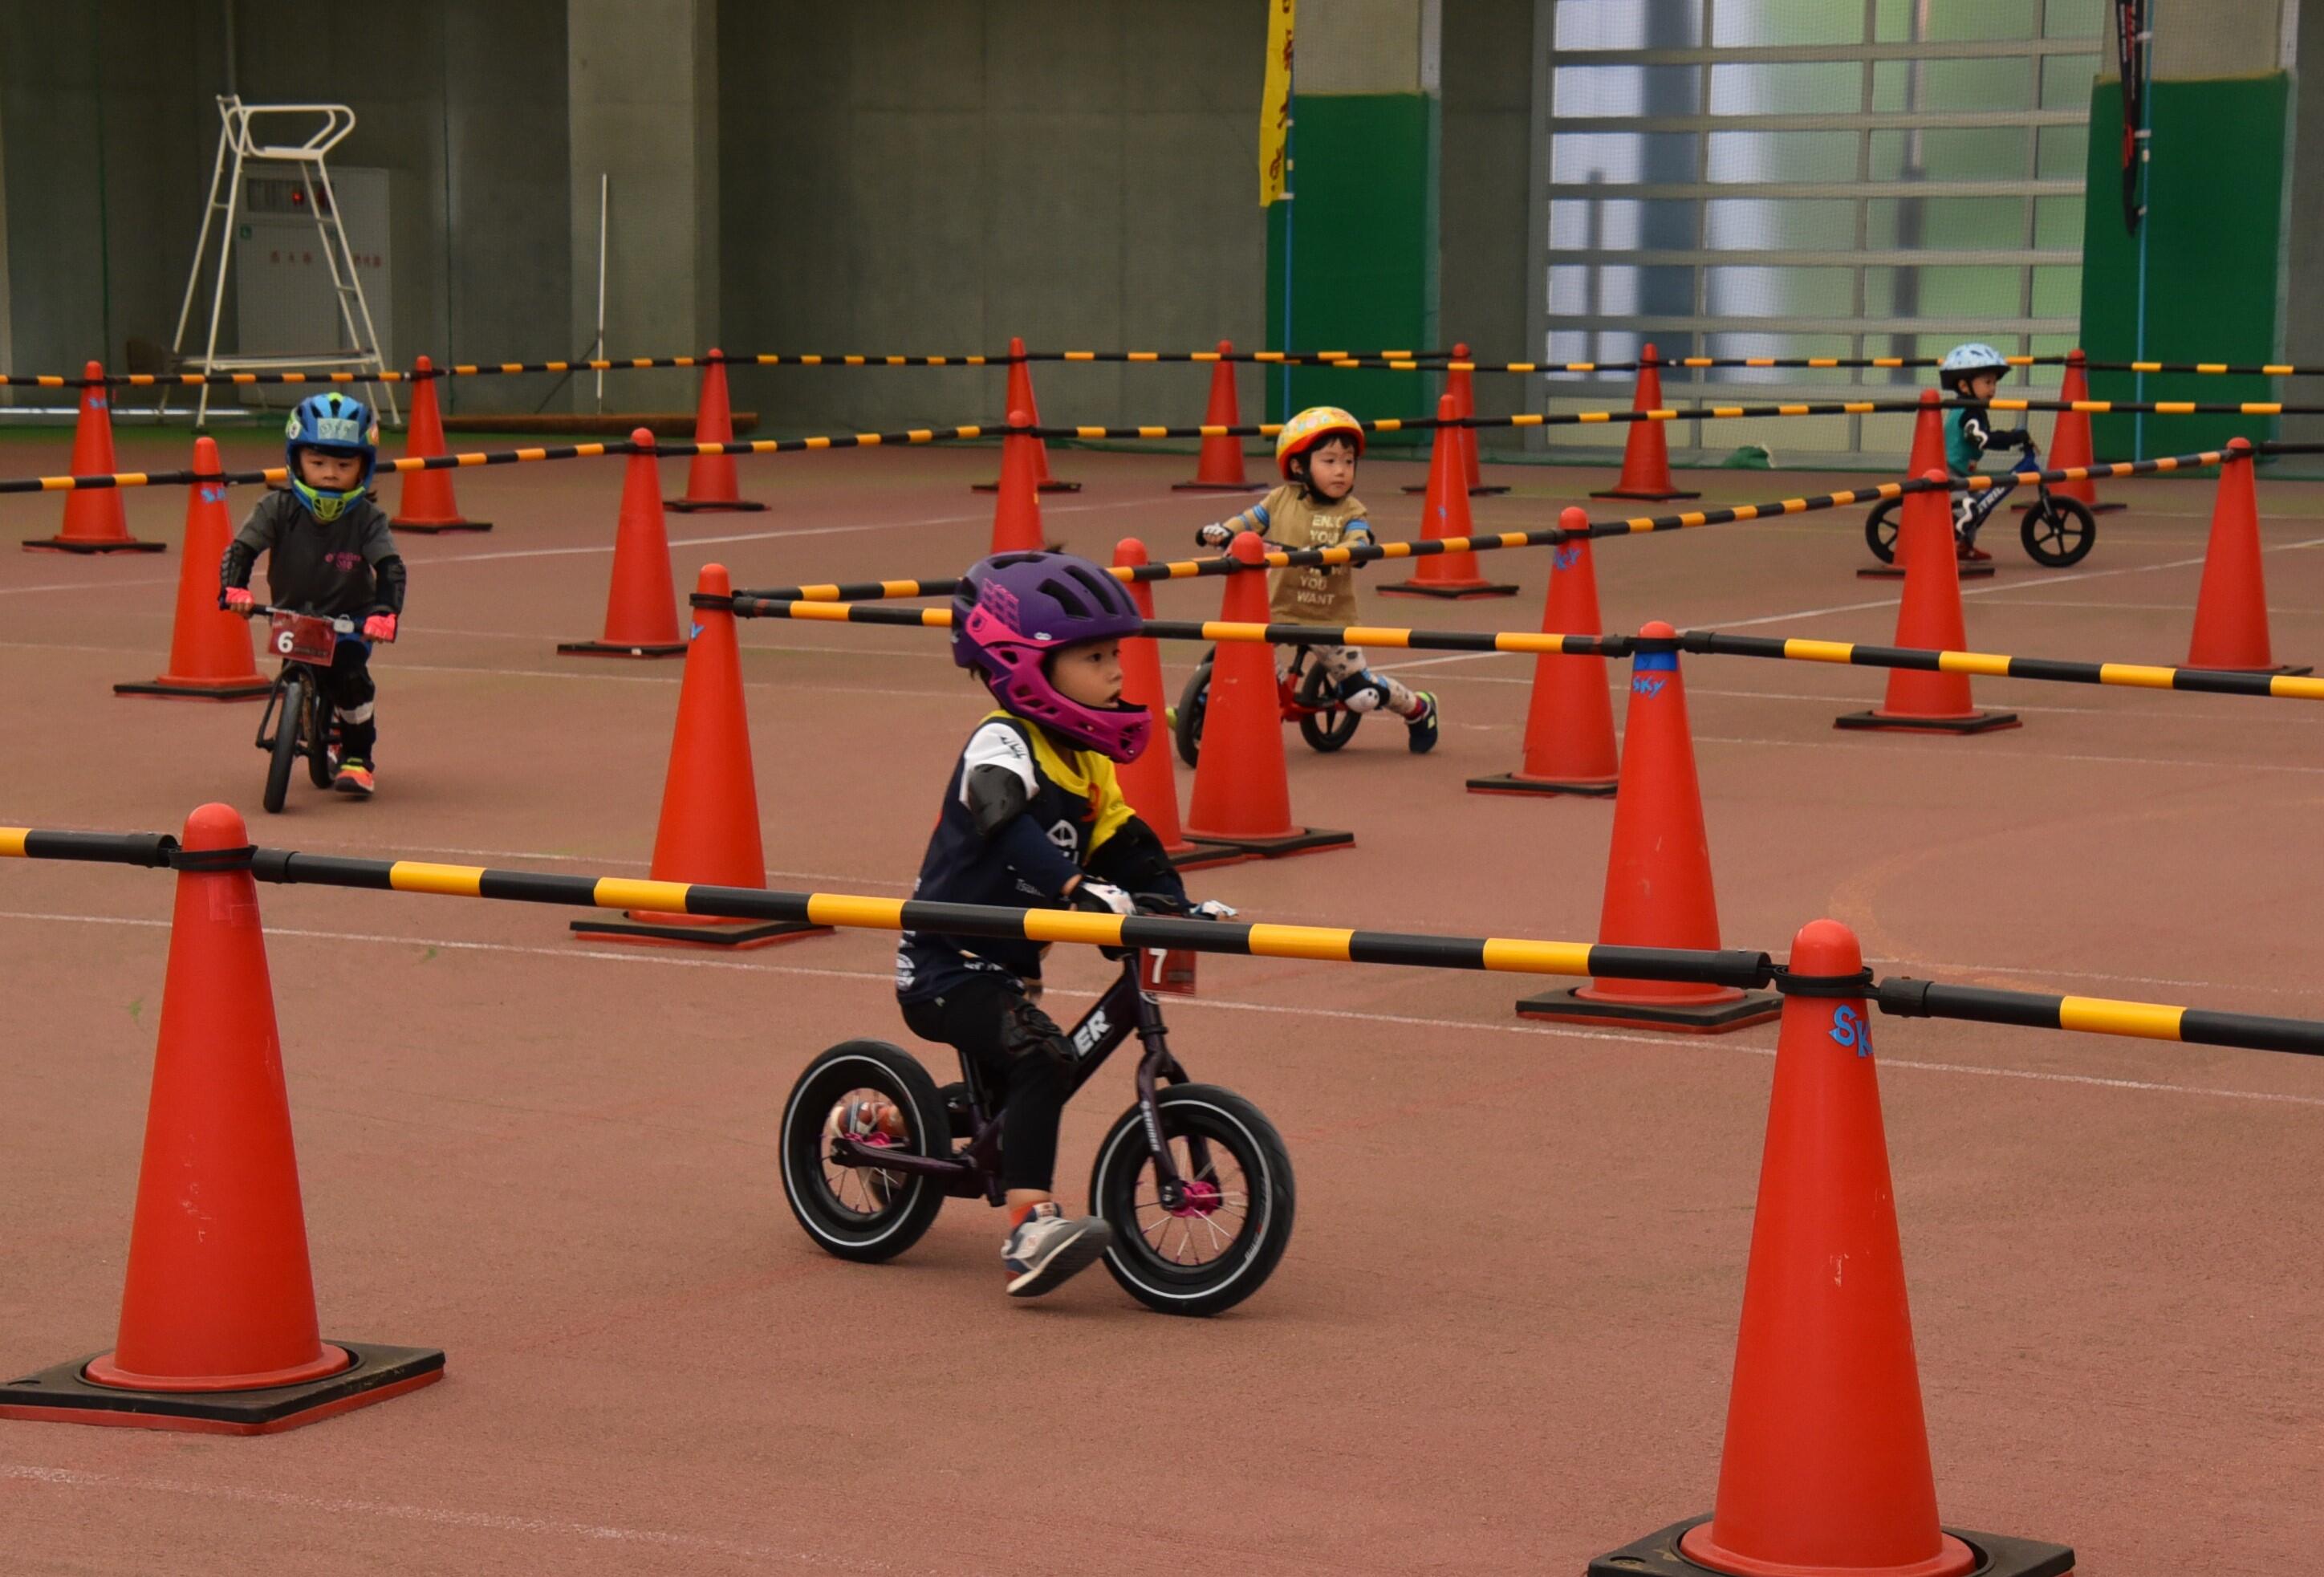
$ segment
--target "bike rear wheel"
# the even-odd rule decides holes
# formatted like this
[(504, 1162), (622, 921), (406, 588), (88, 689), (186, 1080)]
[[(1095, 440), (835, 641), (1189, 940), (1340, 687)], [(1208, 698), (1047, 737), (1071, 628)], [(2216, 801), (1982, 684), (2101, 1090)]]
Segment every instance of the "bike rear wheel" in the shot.
[(2024, 513), (2021, 525), (2021, 541), (2030, 558), (2045, 567), (2068, 568), (2084, 559), (2094, 547), (2096, 521), (2089, 509), (2078, 500), (2052, 493), (2037, 500)]
[(888, 1043), (865, 1039), (841, 1043), (820, 1055), (798, 1078), (786, 1104), (779, 1130), (781, 1182), (787, 1201), (801, 1226), (819, 1247), (839, 1258), (862, 1262), (884, 1261), (915, 1244), (935, 1221), (945, 1197), (938, 1180), (916, 1174), (836, 1165), (829, 1156), (833, 1115), (864, 1101), (882, 1102), (895, 1110), (899, 1132), (881, 1131), (877, 1137), (917, 1155), (950, 1156), (953, 1139), (944, 1102), (925, 1067), (911, 1054)]
[(273, 737), (263, 803), (267, 813), (280, 813), (283, 808), (293, 768), (301, 748), (302, 737), (308, 724), (308, 695), (309, 682), (304, 674), (294, 669), (281, 680)]
[(1176, 1207), (1163, 1204), (1140, 1108), (1126, 1111), (1103, 1140), (1092, 1173), (1092, 1208), (1112, 1226), (1113, 1240), (1104, 1258), (1109, 1271), (1130, 1295), (1159, 1312), (1193, 1316), (1214, 1314), (1237, 1305), (1262, 1286), (1287, 1248), (1295, 1217), (1296, 1192), (1288, 1151), (1269, 1120), (1249, 1101), (1217, 1086), (1186, 1083), (1159, 1090), (1156, 1102), (1163, 1139), (1188, 1193)]
[(1877, 506), (1867, 519), (1864, 530), (1868, 547), (1875, 558), (1883, 565), (1893, 564), (1895, 560), (1901, 507), (1901, 500), (1890, 499)]
[(1337, 685), (1319, 660), (1302, 676), (1296, 697), (1303, 710), (1298, 718), (1299, 729), (1306, 743), (1320, 753), (1336, 752), (1347, 744), (1361, 722), (1361, 714), (1337, 705)]
[(332, 733), (333, 705), (322, 696), (320, 684), (309, 681), (310, 721), (303, 742), (310, 783), (319, 789), (330, 789), (334, 785), (334, 773), (328, 754)]

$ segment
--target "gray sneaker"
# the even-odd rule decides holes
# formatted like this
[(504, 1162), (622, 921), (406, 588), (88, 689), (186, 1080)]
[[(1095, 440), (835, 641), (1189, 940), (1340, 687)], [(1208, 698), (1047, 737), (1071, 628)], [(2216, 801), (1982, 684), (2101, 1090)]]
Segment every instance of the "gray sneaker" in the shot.
[(1011, 1277), (1006, 1289), (1010, 1296), (1036, 1297), (1056, 1287), (1099, 1259), (1111, 1243), (1111, 1229), (1097, 1217), (1067, 1218), (1054, 1202), (1038, 1205), (1013, 1231), (1003, 1245), (1004, 1266)]

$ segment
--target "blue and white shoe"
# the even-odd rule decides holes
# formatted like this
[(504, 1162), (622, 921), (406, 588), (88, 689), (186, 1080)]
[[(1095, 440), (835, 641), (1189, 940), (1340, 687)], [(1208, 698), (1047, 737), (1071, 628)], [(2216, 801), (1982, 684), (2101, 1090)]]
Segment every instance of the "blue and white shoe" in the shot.
[(1111, 1244), (1112, 1233), (1106, 1222), (1095, 1217), (1067, 1218), (1056, 1203), (1040, 1204), (1014, 1229), (1003, 1245), (1004, 1267), (1011, 1277), (1006, 1290), (1010, 1296), (1032, 1298), (1053, 1289), (1100, 1259)]
[(1437, 700), (1432, 692), (1417, 692), (1417, 697), (1424, 709), (1406, 720), (1408, 731), (1407, 749), (1414, 754), (1426, 753), (1434, 748), (1439, 737), (1439, 708)]

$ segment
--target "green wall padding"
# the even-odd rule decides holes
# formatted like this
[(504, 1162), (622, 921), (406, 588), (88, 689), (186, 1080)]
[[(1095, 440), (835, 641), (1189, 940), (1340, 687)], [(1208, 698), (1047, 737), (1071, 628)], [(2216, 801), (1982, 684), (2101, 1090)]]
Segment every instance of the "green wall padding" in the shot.
[[(2082, 275), (2081, 345), (2094, 360), (2273, 362), (2290, 81), (2284, 73), (2254, 77), (2153, 82), (2146, 246), (2145, 333), (2142, 357), (2138, 330), (2139, 240), (2125, 231), (2120, 198), (2121, 92), (2118, 81), (2097, 84), (2091, 105)], [(2093, 446), (2099, 459), (2149, 456), (2216, 447), (2236, 435), (2256, 440), (2275, 435), (2275, 419), (2234, 415), (2146, 416), (2143, 427), (2130, 415), (2093, 416)], [(2218, 375), (2092, 373), (2092, 398), (2148, 401), (2263, 401), (2277, 398), (2273, 379)]]
[[(1270, 346), (1285, 346), (1283, 309), (1285, 227), (1290, 209), (1297, 208), (1292, 248), (1291, 349), (1435, 348), (1438, 232), (1435, 175), (1439, 153), (1440, 110), (1435, 97), (1416, 94), (1302, 96), (1296, 101), (1291, 203), (1276, 204), (1268, 213), (1268, 336)], [(1425, 374), (1296, 368), (1289, 373), (1290, 410), (1321, 403), (1341, 404), (1367, 418), (1432, 412), (1436, 378)], [(1284, 419), (1284, 378), (1278, 371), (1267, 379), (1268, 419)], [(1412, 443), (1414, 436), (1387, 435), (1379, 443)]]

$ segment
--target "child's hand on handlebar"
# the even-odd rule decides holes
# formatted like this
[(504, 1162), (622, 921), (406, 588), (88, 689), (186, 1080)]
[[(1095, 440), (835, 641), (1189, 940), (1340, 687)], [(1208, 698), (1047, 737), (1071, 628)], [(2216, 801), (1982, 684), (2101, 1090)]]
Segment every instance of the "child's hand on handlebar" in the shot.
[(1236, 533), (1234, 528), (1223, 522), (1215, 522), (1201, 525), (1195, 536), (1199, 545), (1209, 547), (1223, 547), (1230, 543)]
[(392, 613), (372, 613), (362, 624), (362, 633), (365, 638), (392, 643), (396, 640), (399, 616)]
[(222, 609), (246, 618), (252, 615), (254, 606), (254, 594), (246, 587), (230, 587), (222, 592), (219, 604)]
[(1214, 921), (1225, 921), (1234, 919), (1239, 913), (1238, 909), (1219, 900), (1212, 899), (1193, 906), (1188, 912), (1192, 918)]
[(1136, 912), (1136, 903), (1129, 893), (1108, 883), (1087, 879), (1077, 881), (1066, 897), (1072, 908), (1085, 912), (1129, 917)]

